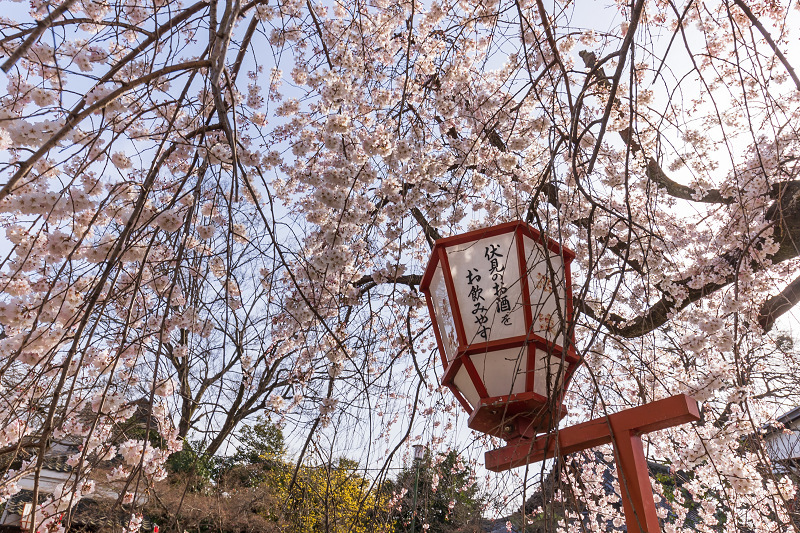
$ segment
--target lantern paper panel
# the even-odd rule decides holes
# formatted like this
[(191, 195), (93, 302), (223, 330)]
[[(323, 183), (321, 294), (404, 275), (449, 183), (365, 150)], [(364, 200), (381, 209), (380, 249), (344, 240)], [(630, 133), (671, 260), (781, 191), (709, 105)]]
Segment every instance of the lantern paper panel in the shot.
[[(530, 344), (512, 348), (462, 355), (457, 363), (458, 367), (452, 378), (452, 383), (458, 388), (473, 409), (479, 407), (483, 398), (496, 398), (522, 394), (529, 390), (541, 396), (544, 402), (553, 392), (560, 393), (561, 384), (575, 362), (575, 358), (569, 357), (562, 359), (560, 352), (550, 353), (541, 346)], [(474, 368), (474, 373), (470, 375), (469, 364)], [(445, 378), (446, 382), (451, 374), (447, 372)], [(528, 355), (532, 349), (533, 357)]]
[(548, 258), (544, 252), (544, 247), (526, 235), (523, 238), (526, 262), (528, 269), (528, 286), (530, 291), (532, 319), (531, 332), (540, 337), (559, 345), (564, 345), (563, 331), (571, 310), (567, 306), (567, 300), (565, 296), (566, 280), (564, 264), (560, 254), (549, 251)]
[(446, 356), (446, 361), (449, 363), (455, 358), (459, 345), (453, 313), (447, 291), (442, 269), (442, 265), (438, 264), (430, 283), (429, 292), (429, 301), (433, 302), (435, 317), (435, 326), (438, 330)]
[(480, 404), (480, 396), (477, 390), (476, 386), (468, 372), (467, 366), (462, 364), (456, 373), (453, 379), (453, 383), (457, 388), (473, 409)]
[(465, 334), (466, 344), (483, 343), (498, 339), (525, 335), (524, 307), (520, 285), (520, 272), (515, 231), (475, 241), (465, 244), (447, 246), (446, 251)]
[(554, 392), (561, 392), (560, 385), (569, 368), (569, 361), (550, 353), (540, 348), (531, 346), (531, 349), (535, 349), (534, 383), (533, 392), (547, 398)]
[(487, 392), (489, 397), (506, 396), (525, 392), (528, 366), (527, 349), (524, 345), (520, 347), (475, 354), (469, 356)]

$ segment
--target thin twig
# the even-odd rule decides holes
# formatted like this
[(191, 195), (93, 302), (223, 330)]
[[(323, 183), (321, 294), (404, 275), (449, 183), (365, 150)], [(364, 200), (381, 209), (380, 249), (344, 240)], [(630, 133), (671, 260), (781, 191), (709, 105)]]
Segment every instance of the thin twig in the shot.
[(45, 18), (37, 22), (37, 26), (33, 31), (25, 40), (9, 57), (0, 67), (4, 72), (8, 73), (14, 65), (38, 40), (48, 27), (74, 4), (75, 0), (66, 0), (55, 9)]
[(778, 47), (765, 28), (745, 3), (741, 0), (734, 0), (734, 4), (738, 6), (748, 18), (751, 22), (759, 31), (770, 46), (778, 58), (787, 70), (790, 76), (793, 80), (798, 91), (800, 91), (800, 80), (789, 62), (783, 53)]

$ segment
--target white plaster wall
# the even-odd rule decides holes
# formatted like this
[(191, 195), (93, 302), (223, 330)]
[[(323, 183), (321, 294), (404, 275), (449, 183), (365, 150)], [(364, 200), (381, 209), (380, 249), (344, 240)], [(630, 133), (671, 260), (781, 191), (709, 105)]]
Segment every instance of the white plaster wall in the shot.
[(800, 459), (800, 432), (796, 431), (792, 432), (782, 432), (778, 431), (770, 434), (765, 437), (765, 447), (772, 461), (781, 461), (789, 459)]

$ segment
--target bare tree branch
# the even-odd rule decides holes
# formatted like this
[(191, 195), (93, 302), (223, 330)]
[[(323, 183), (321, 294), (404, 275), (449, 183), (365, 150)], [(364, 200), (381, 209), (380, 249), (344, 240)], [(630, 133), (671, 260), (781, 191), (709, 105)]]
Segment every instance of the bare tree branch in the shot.
[(693, 188), (685, 185), (680, 184), (669, 178), (664, 172), (653, 157), (649, 157), (646, 170), (647, 177), (666, 191), (671, 196), (686, 200), (706, 203), (729, 204), (733, 203), (734, 199), (730, 197), (724, 197), (717, 188), (701, 193)]
[(430, 225), (429, 223), (422, 213), (417, 207), (413, 207), (411, 211), (415, 219), (422, 227), (429, 244), (432, 249), (434, 241), (442, 238), (437, 229)]
[(75, 0), (65, 0), (45, 18), (37, 22), (35, 29), (31, 32), (25, 40), (9, 57), (0, 67), (4, 72), (8, 73), (14, 65), (38, 40), (48, 27), (71, 7)]
[(89, 107), (70, 117), (62, 127), (56, 132), (26, 160), (20, 163), (18, 169), (8, 180), (0, 190), (0, 201), (11, 193), (18, 182), (30, 173), (36, 163), (53, 148), (84, 119), (96, 111), (102, 109), (136, 86), (145, 84), (172, 72), (181, 71), (190, 71), (211, 66), (211, 62), (207, 60), (197, 60), (168, 66), (132, 81), (120, 87), (96, 102)]
[(800, 276), (794, 280), (782, 291), (778, 294), (768, 299), (762, 306), (759, 312), (758, 321), (764, 331), (770, 331), (778, 318), (787, 312), (800, 301)]
[(750, 9), (742, 0), (734, 0), (734, 4), (738, 6), (751, 22), (759, 31), (772, 49), (780, 61), (784, 66), (795, 84), (796, 88), (800, 91), (800, 79), (786, 57), (774, 41), (767, 30)]

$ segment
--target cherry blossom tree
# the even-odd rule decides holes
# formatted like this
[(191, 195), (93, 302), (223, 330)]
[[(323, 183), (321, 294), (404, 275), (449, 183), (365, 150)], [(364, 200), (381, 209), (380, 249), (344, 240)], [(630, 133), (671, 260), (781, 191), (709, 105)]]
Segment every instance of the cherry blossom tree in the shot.
[[(575, 421), (684, 391), (703, 401), (703, 422), (649, 436), (649, 454), (695, 474), (687, 488), (711, 526), (720, 507), (728, 512), (725, 530), (783, 531), (792, 526), (788, 503), (795, 496), (792, 481), (771, 470), (769, 457), (752, 435), (799, 399), (796, 351), (775, 324), (800, 298), (800, 186), (800, 81), (796, 72), (797, 1), (580, 2), (531, 0), (189, 1), (38, 0), (11, 6), (0, 20), (6, 94), (0, 98), (0, 224), (6, 232), (0, 272), (0, 451), (13, 459), (0, 475), (0, 501), (14, 495), (23, 476), (35, 477), (34, 502), (45, 455), (54, 442), (76, 443), (73, 479), (36, 508), (32, 529), (60, 531), (77, 501), (110, 478), (124, 483), (118, 503), (129, 503), (165, 475), (164, 462), (188, 438), (202, 441), (206, 454), (224, 454), (240, 424), (263, 414), (282, 424), (300, 467), (305, 457), (338, 457), (345, 448), (365, 465), (389, 466), (413, 439), (474, 454), (493, 442), (476, 434), (468, 450), (454, 440), (458, 406), (438, 385), (434, 340), (417, 287), (435, 238), (518, 218), (575, 249), (576, 347), (584, 363), (573, 382), (566, 409)], [(598, 486), (597, 464), (563, 474), (599, 517), (614, 503)], [(523, 497), (537, 477), (526, 472), (508, 478)], [(145, 433), (133, 437), (118, 428), (138, 415)], [(564, 529), (594, 526), (566, 517)], [(118, 466), (106, 473), (102, 461), (119, 456)]]

